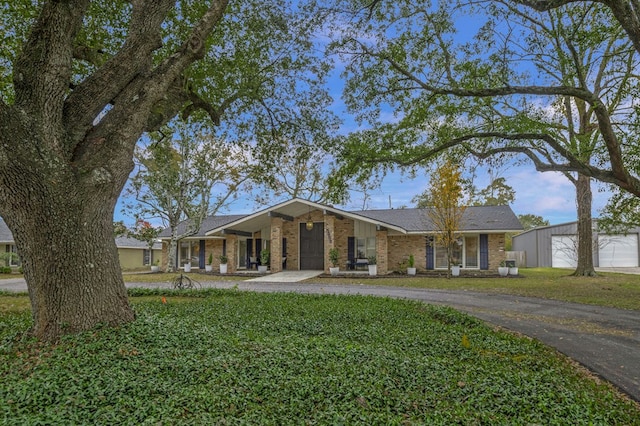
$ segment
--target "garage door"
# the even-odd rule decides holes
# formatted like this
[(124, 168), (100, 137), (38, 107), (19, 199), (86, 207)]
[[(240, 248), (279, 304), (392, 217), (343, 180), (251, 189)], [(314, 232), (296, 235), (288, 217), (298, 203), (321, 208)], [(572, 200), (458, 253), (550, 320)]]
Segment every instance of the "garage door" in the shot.
[(599, 259), (599, 267), (638, 267), (638, 238), (637, 234), (631, 234), (629, 235), (600, 235), (598, 239)]
[(552, 267), (559, 268), (573, 268), (577, 266), (577, 244), (575, 236), (552, 236)]

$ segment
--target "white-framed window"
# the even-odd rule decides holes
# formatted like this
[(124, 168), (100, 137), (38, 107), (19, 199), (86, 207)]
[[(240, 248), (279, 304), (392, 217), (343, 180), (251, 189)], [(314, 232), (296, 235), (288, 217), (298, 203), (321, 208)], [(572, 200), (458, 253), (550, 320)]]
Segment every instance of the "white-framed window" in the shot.
[[(463, 268), (472, 269), (479, 269), (479, 235), (470, 235), (468, 236), (460, 237), (457, 242), (453, 247), (452, 260), (452, 265), (462, 265)], [(447, 269), (447, 262), (446, 247), (439, 245), (434, 246), (435, 264), (435, 269)]]
[(184, 267), (185, 264), (190, 263), (192, 267), (197, 268), (199, 267), (199, 241), (195, 240), (184, 240), (180, 242), (179, 255), (179, 263), (180, 267)]
[(356, 257), (360, 259), (368, 258), (376, 255), (376, 237), (367, 237), (365, 238), (356, 238)]

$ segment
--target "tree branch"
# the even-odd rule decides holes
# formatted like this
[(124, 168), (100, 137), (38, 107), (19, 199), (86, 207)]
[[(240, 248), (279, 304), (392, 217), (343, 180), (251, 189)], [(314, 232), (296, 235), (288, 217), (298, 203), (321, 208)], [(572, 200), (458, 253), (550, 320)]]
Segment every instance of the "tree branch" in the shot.
[(59, 149), (61, 142), (59, 132), (63, 126), (62, 104), (60, 102), (67, 92), (72, 71), (72, 57), (73, 41), (82, 23), (83, 17), (89, 4), (89, 0), (77, 0), (75, 1), (49, 1), (44, 4), (27, 40), (15, 63), (13, 71), (13, 80), (16, 97), (15, 104), (20, 109), (40, 117), (44, 117), (42, 140), (55, 145), (54, 149)]
[(69, 126), (68, 133), (70, 137), (71, 149), (78, 143), (83, 140), (87, 132), (92, 128), (95, 118), (103, 111), (106, 106), (114, 100), (135, 77), (149, 69), (154, 51), (161, 46), (161, 25), (171, 7), (175, 4), (175, 0), (132, 0), (133, 9), (127, 38), (121, 50), (95, 72), (76, 87), (65, 102), (65, 118)]

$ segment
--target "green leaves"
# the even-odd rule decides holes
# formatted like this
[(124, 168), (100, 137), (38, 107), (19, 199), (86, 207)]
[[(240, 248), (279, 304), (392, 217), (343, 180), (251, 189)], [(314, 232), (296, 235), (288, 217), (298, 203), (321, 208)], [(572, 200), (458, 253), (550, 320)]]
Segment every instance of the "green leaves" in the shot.
[(166, 305), (160, 299), (136, 304), (137, 322), (118, 329), (105, 328), (65, 339), (57, 346), (33, 345), (27, 342), (7, 341), (7, 336), (29, 324), (2, 317), (0, 324), (12, 324), (14, 332), (0, 326), (0, 339), (5, 342), (0, 353), (0, 373), (4, 378), (0, 391), (0, 417), (11, 423), (169, 423), (173, 424), (216, 423), (284, 424), (304, 422), (325, 424), (472, 423), (516, 424), (525, 423), (554, 423), (559, 418), (568, 423), (633, 423), (638, 414), (633, 405), (616, 398), (614, 392), (577, 374), (570, 365), (536, 342), (493, 331), (479, 321), (448, 308), (428, 306), (421, 303), (368, 297), (309, 296), (289, 294), (262, 294), (206, 290), (206, 297), (185, 298), (168, 291)]

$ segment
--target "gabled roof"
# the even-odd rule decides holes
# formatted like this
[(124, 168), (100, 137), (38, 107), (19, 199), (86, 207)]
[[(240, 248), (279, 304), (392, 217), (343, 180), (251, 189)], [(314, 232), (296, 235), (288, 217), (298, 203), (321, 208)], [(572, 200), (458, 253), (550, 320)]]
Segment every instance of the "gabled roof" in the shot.
[[(219, 236), (226, 233), (243, 232), (256, 232), (269, 226), (272, 216), (281, 216), (300, 217), (314, 210), (320, 210), (326, 214), (330, 214), (376, 225), (404, 234), (425, 234), (434, 232), (434, 227), (428, 218), (427, 209), (393, 209), (350, 212), (326, 205), (300, 199), (292, 199), (250, 214), (214, 216), (208, 217), (202, 224), (199, 231), (191, 238), (200, 238), (206, 236)], [(477, 232), (481, 231), (498, 232), (515, 232), (523, 229), (518, 219), (509, 206), (471, 206), (466, 209), (463, 218), (463, 232)], [(183, 233), (188, 224), (188, 220), (179, 225), (178, 232)], [(160, 234), (160, 238), (170, 238), (170, 232), (167, 228)]]
[[(198, 232), (191, 237), (204, 237), (210, 230), (219, 228), (248, 216), (245, 214), (243, 215), (230, 215), (210, 216), (204, 219)], [(190, 222), (189, 219), (180, 223), (177, 228), (178, 235), (181, 235), (185, 233)], [(159, 238), (171, 238), (170, 228), (166, 228), (159, 234)]]
[[(520, 222), (509, 206), (470, 206), (465, 209), (461, 223), (462, 227), (461, 231), (471, 232), (476, 231), (508, 232), (517, 231), (521, 231), (523, 228)], [(408, 233), (426, 233), (434, 231), (434, 227), (432, 222), (429, 218), (428, 209), (422, 209), (413, 208), (409, 209), (397, 209), (375, 210), (360, 211), (358, 214), (380, 222), (390, 224), (402, 228)]]

